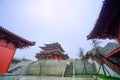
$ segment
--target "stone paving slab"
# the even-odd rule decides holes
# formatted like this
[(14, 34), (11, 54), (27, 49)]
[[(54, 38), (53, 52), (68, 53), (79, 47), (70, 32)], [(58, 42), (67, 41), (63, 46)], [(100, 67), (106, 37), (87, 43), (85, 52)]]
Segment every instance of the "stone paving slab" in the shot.
[[(44, 77), (32, 76), (25, 76), (17, 75), (19, 76), (15, 75), (17, 76), (0, 76), (0, 80), (95, 80), (95, 77), (84, 77), (86, 76), (82, 77), (55, 77), (49, 76), (45, 77), (44, 75)], [(99, 80), (104, 80), (102, 79), (96, 79)]]
[(38, 77), (34, 76), (36, 77), (32, 76), (23, 76), (19, 79), (22, 80), (96, 80), (93, 78), (79, 78), (81, 77), (77, 78), (65, 77)]

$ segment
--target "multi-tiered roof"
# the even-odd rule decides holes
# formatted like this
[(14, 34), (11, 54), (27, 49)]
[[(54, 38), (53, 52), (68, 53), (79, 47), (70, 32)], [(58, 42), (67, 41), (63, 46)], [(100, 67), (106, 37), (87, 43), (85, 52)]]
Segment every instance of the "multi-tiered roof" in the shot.
[(53, 57), (57, 56), (58, 58), (58, 56), (62, 58), (66, 58), (64, 59), (69, 58), (67, 54), (64, 54), (65, 51), (63, 49), (59, 43), (55, 43), (51, 44), (43, 44), (46, 46), (42, 47), (44, 46), (40, 47), (42, 50), (43, 51), (39, 51), (41, 52), (36, 54), (36, 58), (40, 58), (42, 56), (48, 56), (48, 55), (52, 57)]
[(45, 44), (44, 43), (45, 47), (40, 47), (41, 49), (45, 51), (45, 50), (56, 49), (54, 50), (58, 49), (62, 52), (64, 52), (64, 51), (60, 44), (56, 43), (52, 43), (54, 44)]

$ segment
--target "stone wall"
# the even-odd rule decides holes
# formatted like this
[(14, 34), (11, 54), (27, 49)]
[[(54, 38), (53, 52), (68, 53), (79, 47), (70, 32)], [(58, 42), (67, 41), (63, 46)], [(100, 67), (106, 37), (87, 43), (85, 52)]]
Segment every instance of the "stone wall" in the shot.
[(19, 63), (15, 66), (9, 69), (9, 73), (12, 74), (17, 75), (15, 74), (20, 75), (39, 75), (54, 76), (63, 76), (66, 68), (67, 64), (69, 64), (69, 61), (65, 60), (57, 61), (59, 60), (49, 60), (45, 61), (44, 60), (40, 61), (34, 61), (26, 62), (24, 61)]
[(27, 75), (41, 75), (54, 76), (63, 76), (64, 74), (64, 72), (68, 63), (68, 61), (63, 60), (61, 61), (55, 60), (51, 60), (43, 61), (45, 60), (41, 61), (36, 61), (28, 65), (28, 67), (26, 71), (27, 71)]
[(84, 60), (77, 59), (79, 60), (75, 60), (74, 65), (74, 70), (75, 70), (74, 74), (79, 74), (84, 73), (86, 72), (82, 70), (84, 70), (84, 65), (85, 63), (87, 73), (88, 73), (92, 74), (97, 73), (95, 65), (95, 63), (91, 63), (86, 60), (84, 64)]

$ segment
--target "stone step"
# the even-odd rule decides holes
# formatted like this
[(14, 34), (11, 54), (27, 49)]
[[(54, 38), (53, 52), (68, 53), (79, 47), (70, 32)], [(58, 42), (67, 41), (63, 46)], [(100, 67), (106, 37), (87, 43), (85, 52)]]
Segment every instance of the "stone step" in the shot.
[(67, 65), (64, 75), (64, 77), (72, 77), (73, 75), (73, 64), (71, 62), (70, 65)]

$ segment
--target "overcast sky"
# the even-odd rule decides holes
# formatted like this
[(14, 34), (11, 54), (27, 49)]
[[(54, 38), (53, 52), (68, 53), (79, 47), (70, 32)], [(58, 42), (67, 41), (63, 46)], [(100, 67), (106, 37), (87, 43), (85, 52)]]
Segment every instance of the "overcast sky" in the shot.
[[(37, 42), (36, 43), (36, 45), (32, 47), (24, 49), (17, 49), (16, 53), (14, 57), (21, 58), (27, 58), (32, 60), (36, 60), (35, 58), (35, 54), (39, 52), (41, 49), (40, 50), (39, 46), (44, 46), (44, 44), (47, 44), (56, 42), (60, 43), (62, 47), (70, 57), (71, 58), (77, 58), (77, 55), (80, 47), (84, 48), (84, 52), (85, 52), (91, 49), (93, 47), (90, 45), (91, 41), (87, 41), (87, 37), (86, 37), (90, 32), (92, 30), (97, 19), (103, 3), (103, 0), (0, 0), (0, 25), (7, 29), (8, 30), (28, 40)], [(103, 44), (108, 42), (110, 40), (104, 40)]]

